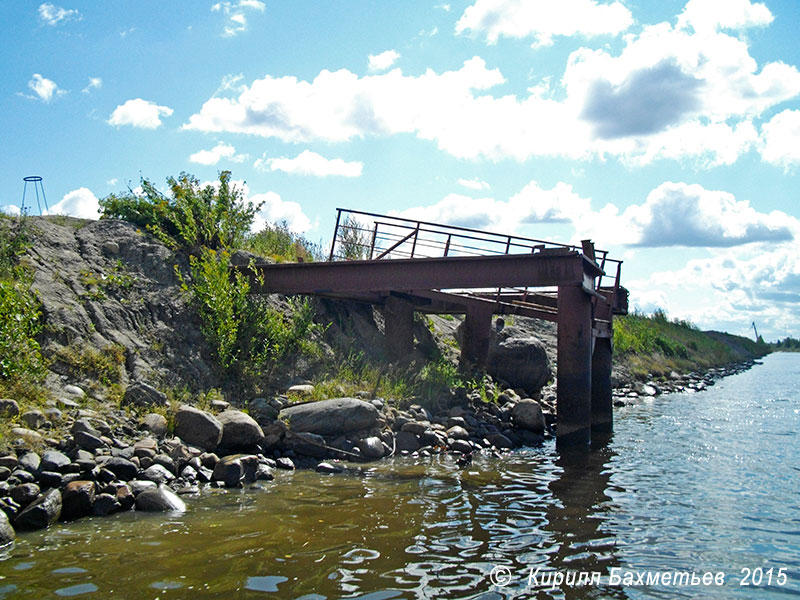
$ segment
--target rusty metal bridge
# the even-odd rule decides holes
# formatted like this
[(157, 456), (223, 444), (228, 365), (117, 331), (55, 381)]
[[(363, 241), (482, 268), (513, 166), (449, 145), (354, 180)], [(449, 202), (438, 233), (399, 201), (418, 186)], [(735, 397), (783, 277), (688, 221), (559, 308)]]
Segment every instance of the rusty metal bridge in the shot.
[(558, 323), (557, 364), (557, 445), (588, 445), (592, 432), (608, 432), (613, 428), (611, 379), (613, 316), (627, 313), (627, 291), (620, 284), (622, 262), (610, 258), (586, 239), (580, 247), (521, 237), (339, 208), (328, 262), (255, 265), (262, 277), (256, 277), (244, 267), (238, 267), (250, 275), (252, 293), (303, 294), (365, 302), (382, 307), (384, 313), (386, 349), (391, 356), (402, 357), (413, 351), (413, 312), (465, 315), (461, 352), (462, 361), (480, 367), (487, 363), (492, 315), (516, 314)]

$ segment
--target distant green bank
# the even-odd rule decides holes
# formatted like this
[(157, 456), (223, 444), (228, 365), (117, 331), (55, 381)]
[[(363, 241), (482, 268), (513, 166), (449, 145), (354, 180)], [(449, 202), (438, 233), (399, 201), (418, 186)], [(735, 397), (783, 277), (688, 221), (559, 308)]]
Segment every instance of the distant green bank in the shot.
[(668, 318), (664, 311), (656, 311), (651, 315), (645, 315), (637, 312), (615, 319), (614, 326), (614, 347), (617, 361), (629, 369), (632, 375), (643, 377), (667, 377), (672, 371), (681, 372), (703, 370), (761, 357), (780, 348), (773, 344), (767, 344), (760, 336), (758, 342), (746, 337), (715, 331), (702, 331), (689, 321)]

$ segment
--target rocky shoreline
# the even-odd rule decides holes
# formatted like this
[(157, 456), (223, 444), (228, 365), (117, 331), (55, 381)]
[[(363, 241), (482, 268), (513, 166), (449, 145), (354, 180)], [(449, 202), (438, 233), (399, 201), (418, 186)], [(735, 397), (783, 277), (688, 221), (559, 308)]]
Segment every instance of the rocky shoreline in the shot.
[[(213, 401), (206, 411), (185, 404), (172, 414), (172, 428), (163, 414), (145, 411), (166, 404), (166, 396), (146, 384), (136, 383), (127, 389), (124, 402), (144, 416), (132, 417), (122, 408), (103, 415), (84, 407), (86, 395), (78, 386), (67, 385), (48, 409), (17, 414), (14, 400), (0, 400), (0, 415), (17, 418), (26, 426), (13, 429), (13, 451), (0, 457), (0, 547), (13, 541), (17, 531), (35, 530), (90, 515), (103, 516), (129, 510), (156, 512), (184, 511), (186, 507), (180, 496), (198, 494), (203, 486), (235, 488), (273, 480), (276, 469), (312, 468), (329, 474), (344, 471), (343, 462), (376, 460), (391, 456), (426, 456), (445, 452), (455, 454), (458, 465), (467, 466), (475, 452), (501, 452), (518, 447), (540, 445), (555, 434), (555, 387), (545, 387), (538, 399), (524, 398), (509, 388), (500, 394), (496, 403), (484, 401), (478, 393), (459, 388), (440, 401), (435, 413), (417, 404), (400, 410), (391, 399), (375, 398), (363, 391), (354, 397), (290, 403), (287, 396), (253, 399), (243, 412), (222, 401)], [(674, 374), (666, 382), (625, 383), (614, 390), (615, 405), (622, 406), (664, 393), (701, 391), (725, 376), (742, 372), (758, 361), (748, 361), (702, 373)], [(70, 431), (61, 440), (50, 436), (56, 424)], [(292, 398), (311, 390), (305, 383), (289, 389)]]

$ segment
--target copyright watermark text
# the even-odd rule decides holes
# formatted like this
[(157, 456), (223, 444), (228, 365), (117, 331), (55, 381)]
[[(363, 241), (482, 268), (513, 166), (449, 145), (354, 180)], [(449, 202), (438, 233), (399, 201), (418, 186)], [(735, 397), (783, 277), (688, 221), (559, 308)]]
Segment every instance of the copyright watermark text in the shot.
[(788, 577), (785, 568), (742, 568), (737, 575), (730, 577), (724, 571), (654, 570), (630, 570), (614, 567), (605, 575), (599, 571), (557, 570), (545, 570), (540, 567), (522, 570), (500, 565), (493, 568), (489, 574), (489, 579), (492, 585), (499, 587), (522, 583), (533, 589), (548, 589), (553, 590), (565, 588), (598, 587), (602, 585), (614, 587), (722, 587), (730, 580), (742, 587), (779, 586), (787, 585)]

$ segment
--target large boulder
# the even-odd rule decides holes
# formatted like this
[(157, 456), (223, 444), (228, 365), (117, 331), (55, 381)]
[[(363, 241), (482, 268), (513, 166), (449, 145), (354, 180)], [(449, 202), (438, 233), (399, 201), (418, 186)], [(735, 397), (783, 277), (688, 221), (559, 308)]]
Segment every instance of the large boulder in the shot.
[(136, 496), (135, 502), (136, 510), (148, 512), (185, 512), (186, 506), (184, 502), (173, 492), (167, 487), (162, 485), (160, 487), (143, 491)]
[(543, 433), (546, 425), (543, 413), (539, 403), (531, 399), (523, 399), (515, 404), (511, 410), (511, 415), (514, 423), (517, 427), (537, 433)]
[(537, 338), (516, 334), (509, 336), (501, 334), (494, 338), (490, 346), (487, 365), (487, 371), (493, 378), (505, 381), (513, 388), (521, 388), (532, 394), (540, 390), (551, 377), (551, 371), (544, 345)]
[(223, 427), (223, 434), (220, 445), (226, 449), (239, 450), (243, 450), (252, 449), (259, 445), (264, 439), (264, 434), (258, 423), (251, 417), (242, 411), (236, 410), (227, 410), (216, 416)]
[(57, 489), (53, 489), (40, 496), (19, 514), (14, 521), (14, 527), (18, 530), (33, 530), (46, 528), (58, 520), (61, 513), (62, 505), (62, 499), (61, 492)]
[(68, 483), (63, 492), (63, 507), (61, 513), (62, 520), (68, 520), (77, 519), (92, 514), (92, 506), (94, 502), (96, 493), (95, 484), (93, 481), (83, 480), (78, 480)]
[(291, 431), (313, 433), (325, 436), (334, 436), (361, 430), (370, 429), (377, 425), (379, 415), (377, 409), (370, 403), (354, 398), (337, 398), (283, 408), (278, 417), (287, 422)]
[(188, 405), (182, 405), (176, 414), (174, 433), (188, 444), (200, 447), (208, 451), (212, 451), (216, 449), (222, 439), (223, 431), (223, 424), (211, 414)]
[(121, 405), (128, 405), (136, 407), (159, 406), (165, 406), (167, 403), (167, 396), (150, 385), (143, 382), (137, 382), (127, 387), (122, 400)]

